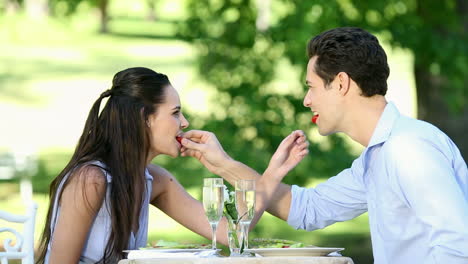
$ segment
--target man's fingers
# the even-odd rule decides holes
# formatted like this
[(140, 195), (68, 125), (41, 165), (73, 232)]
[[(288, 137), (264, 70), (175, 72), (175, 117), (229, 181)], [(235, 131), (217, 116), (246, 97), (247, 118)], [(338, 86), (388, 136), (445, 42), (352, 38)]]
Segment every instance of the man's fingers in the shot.
[(201, 151), (204, 149), (204, 145), (202, 144), (200, 144), (186, 138), (184, 138), (181, 140), (181, 144), (187, 149), (191, 149)]
[(294, 131), (285, 138), (283, 140), (281, 144), (286, 144), (288, 146), (292, 145), (296, 140), (298, 136), (296, 132), (297, 131)]
[(194, 157), (198, 159), (201, 155), (202, 154), (198, 151), (193, 149), (183, 149), (185, 150), (181, 151), (181, 156), (186, 157), (191, 156), (189, 157)]
[(200, 138), (191, 137), (193, 138), (189, 138), (189, 140), (194, 142), (197, 143), (203, 143), (203, 140)]
[(302, 135), (298, 137), (297, 136), (296, 143), (300, 144), (304, 142), (307, 142), (307, 140), (305, 136)]
[(192, 139), (190, 140), (195, 141), (195, 139), (200, 139), (204, 136), (206, 136), (208, 132), (207, 131), (197, 130), (191, 130), (184, 133), (183, 136), (185, 138)]
[(299, 156), (303, 156), (301, 157), (308, 155), (309, 151), (308, 149), (306, 149), (302, 150), (299, 154)]
[(296, 144), (301, 148), (308, 148), (309, 146), (309, 142), (305, 141), (299, 144)]

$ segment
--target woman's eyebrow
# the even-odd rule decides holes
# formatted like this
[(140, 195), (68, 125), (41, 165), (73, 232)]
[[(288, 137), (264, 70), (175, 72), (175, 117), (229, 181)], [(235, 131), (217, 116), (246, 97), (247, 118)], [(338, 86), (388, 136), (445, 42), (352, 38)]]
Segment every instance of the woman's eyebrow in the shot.
[(181, 108), (182, 107), (178, 105), (176, 106), (171, 110), (180, 110)]

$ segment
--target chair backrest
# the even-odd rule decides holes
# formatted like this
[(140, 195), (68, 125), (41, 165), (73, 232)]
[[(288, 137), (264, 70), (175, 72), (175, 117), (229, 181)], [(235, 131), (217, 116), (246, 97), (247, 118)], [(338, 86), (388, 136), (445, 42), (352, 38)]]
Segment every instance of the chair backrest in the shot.
[(4, 232), (8, 232), (12, 234), (16, 241), (14, 245), (10, 245), (14, 240), (7, 238), (3, 241), (3, 245), (6, 251), (0, 252), (0, 264), (7, 264), (9, 259), (21, 259), (23, 264), (34, 264), (34, 238), (35, 220), (38, 205), (34, 202), (31, 202), (28, 207), (25, 215), (19, 215), (0, 210), (0, 219), (13, 223), (21, 223), (24, 225), (23, 232), (21, 233), (10, 227), (0, 227), (0, 233)]

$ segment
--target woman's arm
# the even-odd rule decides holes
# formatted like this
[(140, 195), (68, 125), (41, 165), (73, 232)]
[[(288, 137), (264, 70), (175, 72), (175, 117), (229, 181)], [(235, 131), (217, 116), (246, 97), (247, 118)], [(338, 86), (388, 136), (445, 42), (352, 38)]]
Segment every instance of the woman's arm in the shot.
[(86, 166), (74, 172), (74, 175), (70, 175), (71, 179), (64, 189), (60, 201), (60, 210), (55, 227), (51, 244), (51, 248), (49, 264), (78, 263), (86, 240), (93, 221), (99, 210), (103, 202), (106, 191), (106, 180), (104, 175), (100, 169), (94, 166)]
[[(166, 170), (160, 167), (153, 165), (149, 165), (148, 168), (154, 179), (153, 182), (153, 190), (151, 200), (151, 204), (157, 207), (169, 216), (192, 231), (199, 234), (204, 237), (211, 239), (211, 228), (204, 211), (203, 205), (189, 194), (186, 191), (178, 181)], [(225, 218), (223, 217), (218, 226), (217, 233), (217, 241), (227, 246), (227, 223)]]

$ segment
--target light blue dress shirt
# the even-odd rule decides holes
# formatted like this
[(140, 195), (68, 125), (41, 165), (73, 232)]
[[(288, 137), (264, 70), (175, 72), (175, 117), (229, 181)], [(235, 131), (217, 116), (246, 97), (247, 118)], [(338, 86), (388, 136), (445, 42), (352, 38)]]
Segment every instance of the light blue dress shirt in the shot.
[(468, 177), (467, 166), (455, 144), (439, 129), (429, 123), (400, 115), (393, 103), (388, 103), (379, 121), (368, 146), (349, 168), (313, 188), (292, 187), (292, 198), (288, 221), (290, 225), (297, 229), (313, 230), (323, 228), (336, 222), (348, 220), (368, 211), (374, 259), (375, 264), (412, 264), (416, 263), (433, 264), (468, 264)]

